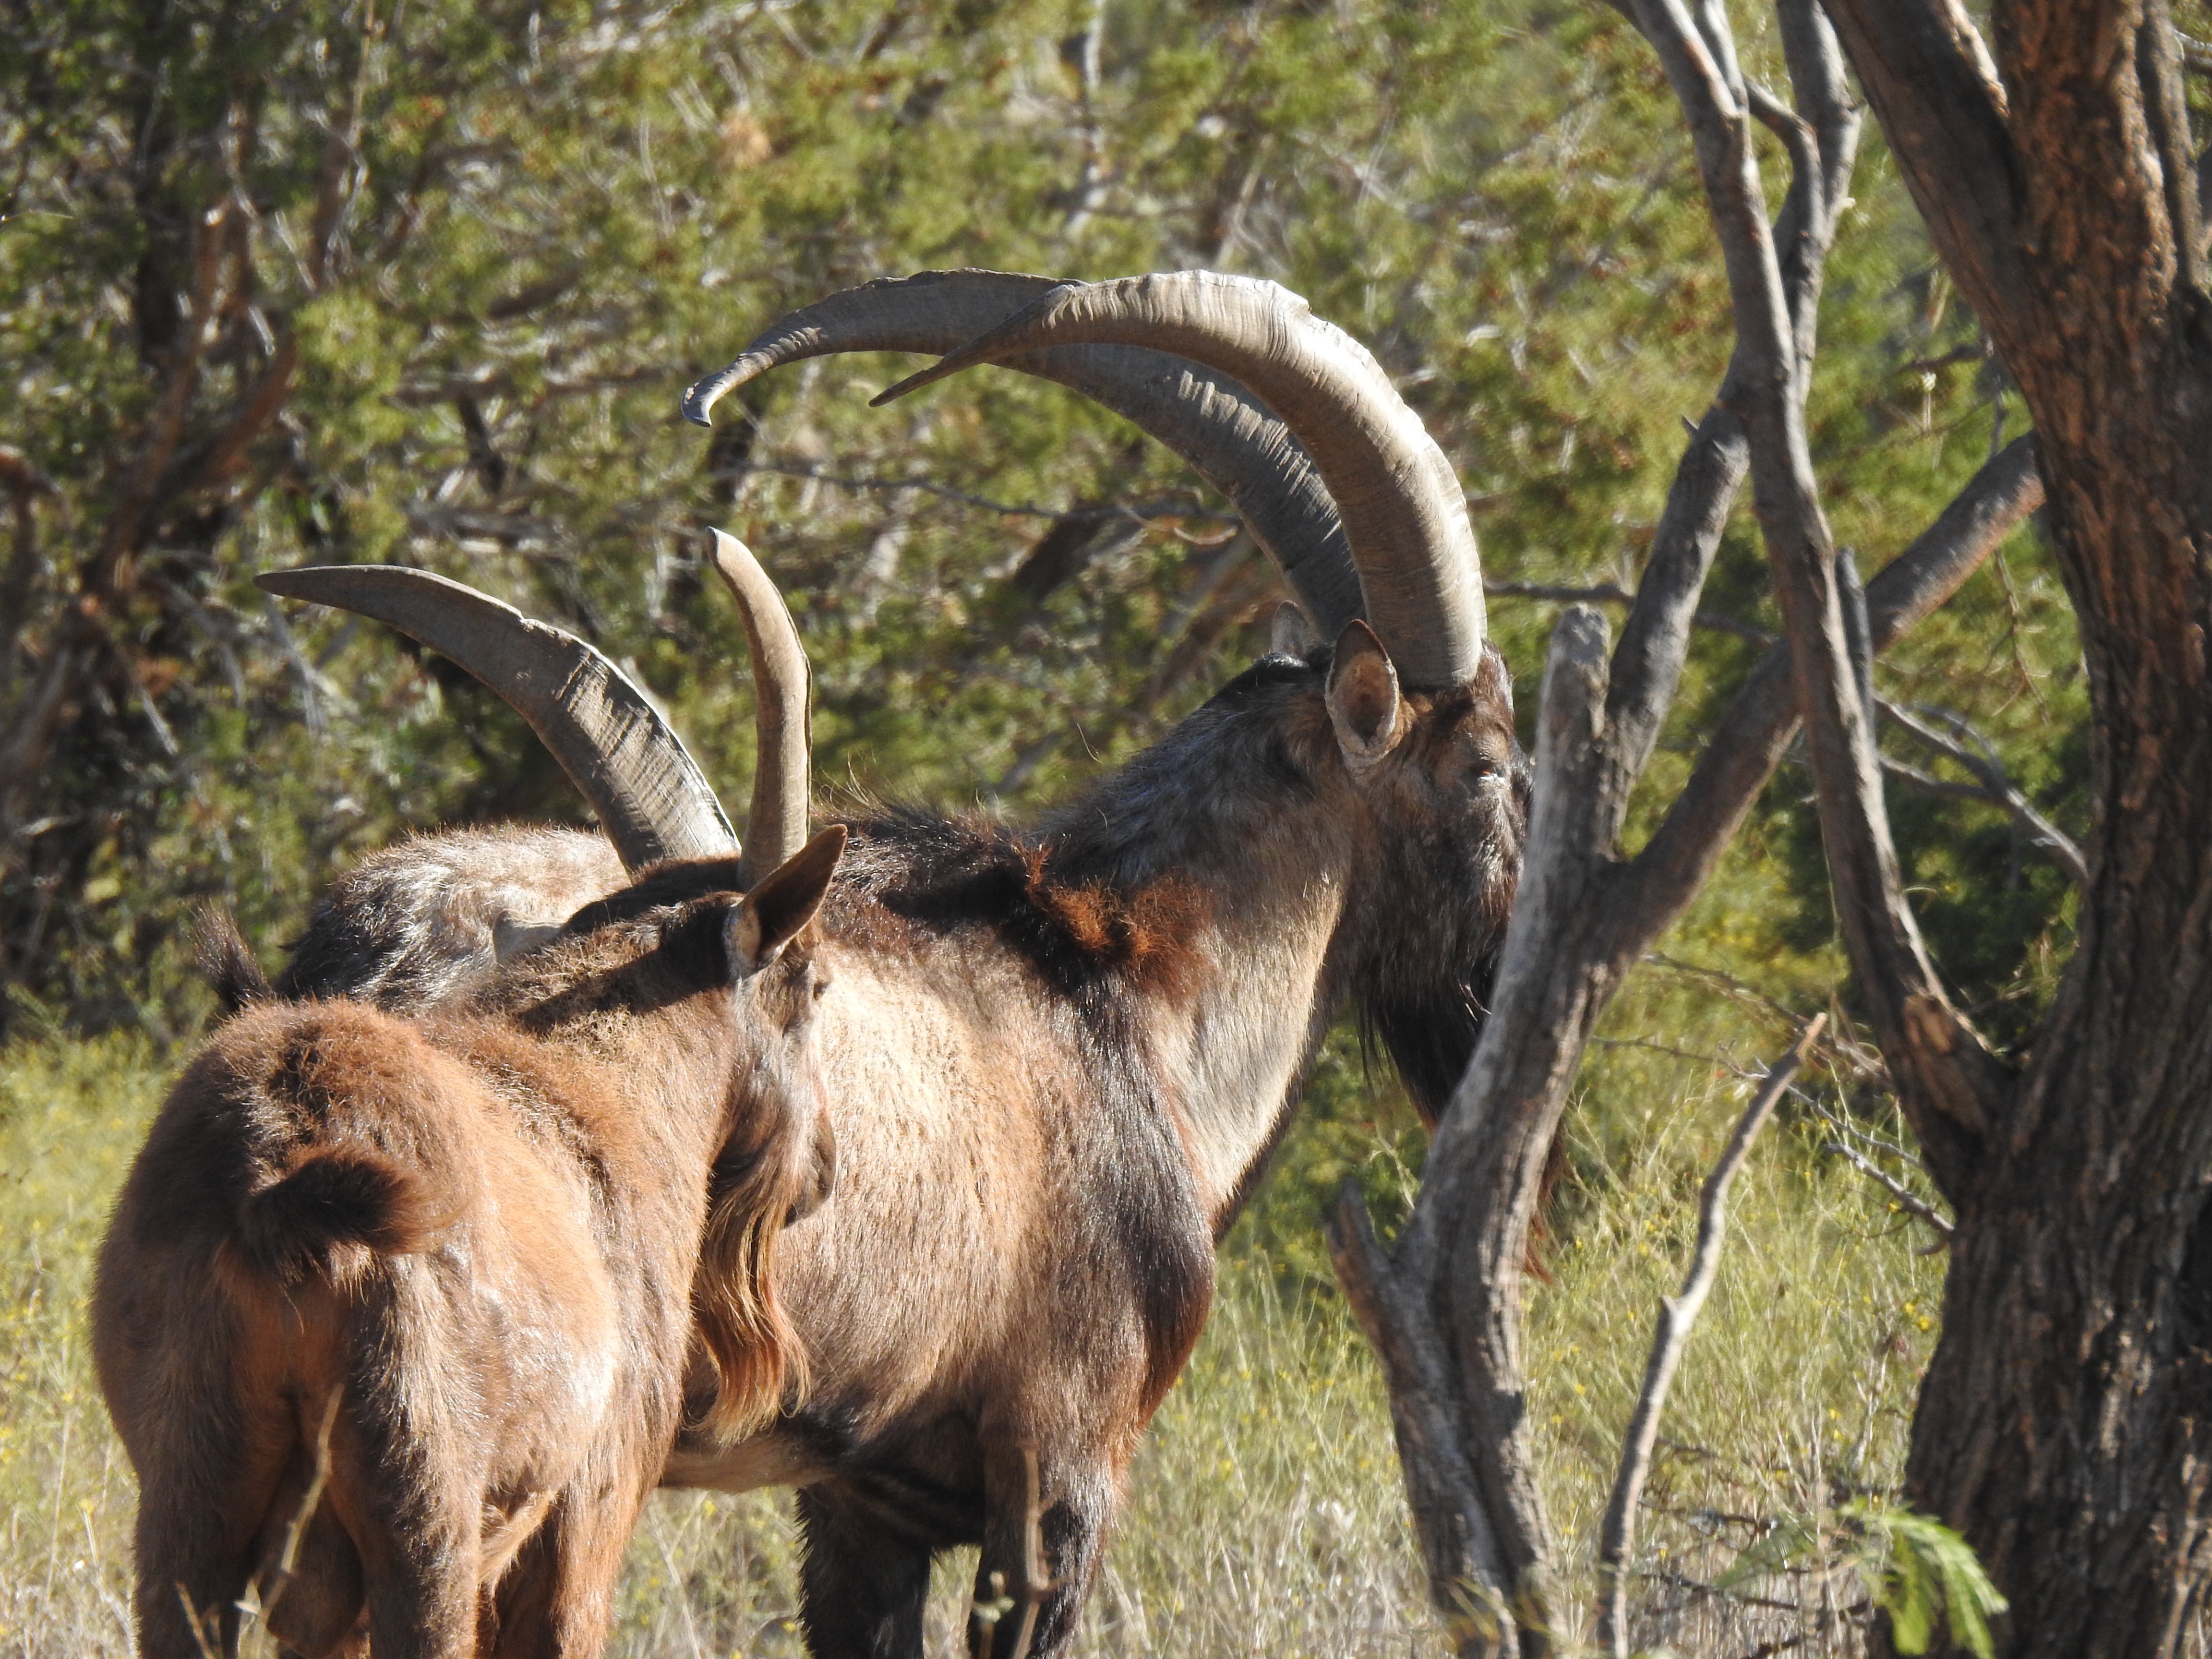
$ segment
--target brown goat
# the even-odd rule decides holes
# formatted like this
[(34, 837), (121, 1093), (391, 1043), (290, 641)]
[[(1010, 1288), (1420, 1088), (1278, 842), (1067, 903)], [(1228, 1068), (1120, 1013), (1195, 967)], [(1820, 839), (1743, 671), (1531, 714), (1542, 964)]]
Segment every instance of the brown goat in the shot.
[[(815, 1368), (810, 1393), (754, 1436), (684, 1435), (665, 1476), (674, 1486), (795, 1486), (807, 1543), (801, 1588), (810, 1646), (825, 1659), (905, 1659), (918, 1653), (933, 1553), (979, 1542), (978, 1606), (1027, 1583), (1030, 1450), (1035, 1450), (1048, 1589), (1033, 1611), (1036, 1655), (1066, 1642), (1146, 1423), (1188, 1357), (1211, 1300), (1213, 1245), (1258, 1182), (1330, 1024), (1355, 1003), (1428, 1114), (1440, 1109), (1472, 1054), (1519, 870), (1528, 785), (1503, 658), (1484, 641), (1480, 569), (1451, 469), (1371, 357), (1273, 285), (1197, 272), (1090, 285), (962, 271), (867, 286), (786, 318), (686, 404), (697, 419), (719, 392), (791, 358), (847, 349), (951, 351), (941, 368), (986, 357), (1085, 390), (1172, 443), (1232, 499), (1325, 633), (1285, 629), (1274, 649), (1118, 774), (1027, 828), (903, 811), (853, 823), (853, 851), (822, 915), (823, 1045), (841, 1167), (837, 1199), (786, 1245), (783, 1285)], [(462, 624), (489, 602), (413, 572), (345, 568), (264, 579), (274, 590), (378, 615), (459, 660), (530, 714), (591, 800), (613, 844), (571, 835), (554, 860), (508, 831), (424, 839), (379, 855), (340, 881), (313, 919), (285, 981), (300, 994), (360, 993), (407, 1008), (494, 974), (512, 941), (619, 886), (649, 848), (723, 822), (672, 735), (629, 746), (656, 757), (651, 790), (533, 696), (565, 679), (521, 658), (577, 647), (516, 617), (480, 635)], [(1024, 1622), (977, 1618), (971, 1648), (1011, 1659)], [(752, 856), (765, 856), (761, 800), (805, 801), (789, 776), (756, 784)], [(648, 793), (679, 803), (665, 828), (635, 810)]]
[[(823, 1104), (811, 1032), (822, 980), (807, 929), (842, 856), (844, 831), (831, 829), (740, 899), (726, 862), (681, 863), (657, 872), (652, 902), (571, 927), (454, 1006), (405, 1018), (360, 1002), (263, 1000), (237, 946), (222, 951), (218, 981), (251, 1001), (191, 1063), (162, 1109), (127, 1182), (100, 1258), (93, 1329), (101, 1388), (142, 1485), (137, 1539), (138, 1645), (152, 1659), (235, 1650), (239, 1601), (253, 1586), (272, 1632), (309, 1659), (368, 1644), (378, 1659), (489, 1653), (595, 1654), (605, 1636), (621, 1551), (681, 1423), (696, 1316), (705, 1433), (740, 1436), (775, 1413), (800, 1355), (776, 1297), (775, 1255), (787, 1218), (805, 1197)], [(703, 1247), (711, 1294), (692, 1297)]]

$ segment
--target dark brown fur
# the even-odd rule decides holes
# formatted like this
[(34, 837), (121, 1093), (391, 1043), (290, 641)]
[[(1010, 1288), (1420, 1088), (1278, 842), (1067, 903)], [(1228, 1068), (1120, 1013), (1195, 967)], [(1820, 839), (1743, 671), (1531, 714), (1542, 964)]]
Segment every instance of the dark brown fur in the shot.
[[(775, 1292), (777, 1241), (808, 1183), (822, 1103), (811, 1039), (819, 979), (803, 938), (842, 841), (824, 836), (739, 902), (697, 870), (685, 900), (562, 939), (487, 981), (468, 1004), (406, 1018), (356, 1002), (256, 1002), (218, 1032), (173, 1090), (125, 1187), (101, 1254), (93, 1322), (102, 1390), (142, 1482), (137, 1550), (140, 1651), (157, 1659), (192, 1659), (204, 1638), (234, 1648), (239, 1598), (255, 1583), (286, 1648), (310, 1656), (373, 1648), (379, 1659), (497, 1650), (592, 1654), (604, 1638), (622, 1547), (681, 1423), (695, 1325), (708, 1376), (702, 1432), (739, 1433), (775, 1415), (799, 1350)], [(692, 1304), (703, 1237), (714, 1292)]]
[(270, 1000), (275, 994), (258, 959), (253, 955), (229, 911), (210, 905), (200, 911), (194, 937), (196, 960), (216, 994), (222, 1013), (232, 1015), (255, 1003)]

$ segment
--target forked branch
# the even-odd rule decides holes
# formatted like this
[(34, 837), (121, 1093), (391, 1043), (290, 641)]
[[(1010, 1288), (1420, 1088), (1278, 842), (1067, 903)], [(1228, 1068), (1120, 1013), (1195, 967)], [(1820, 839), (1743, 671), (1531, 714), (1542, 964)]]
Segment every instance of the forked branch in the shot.
[[(1714, 734), (1688, 788), (1641, 855), (1621, 860), (1621, 816), (1676, 690), (1704, 579), (1764, 422), (1767, 496), (1804, 477), (1802, 402), (1825, 262), (1848, 189), (1857, 131), (1834, 40), (1811, 0), (1780, 0), (1795, 111), (1786, 120), (1799, 176), (1776, 233), (1764, 223), (1747, 99), (1720, 9), (1702, 4), (1695, 21), (1680, 0), (1638, 0), (1638, 16), (1698, 112), (1699, 158), (1728, 178), (1713, 206), (1727, 226), (1739, 345), (1721, 392), (1686, 453), (1620, 647), (1608, 654), (1601, 620), (1577, 606), (1561, 617), (1546, 675), (1535, 806), (1526, 863), (1480, 1044), (1438, 1127), (1413, 1216), (1389, 1250), (1376, 1243), (1356, 1190), (1342, 1195), (1329, 1238), (1337, 1272), (1385, 1367), (1407, 1492), (1436, 1602), (1462, 1655), (1553, 1651), (1552, 1547), (1535, 1475), (1521, 1353), (1521, 1276), (1542, 1170), (1591, 1032), (1627, 974), (1690, 901), (1778, 760), (1798, 720), (1789, 647), (1771, 650)], [(2031, 449), (2023, 442), (1991, 462), (1931, 529), (1868, 587), (1869, 641), (1879, 650), (1932, 611), (2042, 498)], [(1832, 568), (1814, 506), (1837, 655), (1844, 656)]]
[[(1759, 173), (1747, 151), (1742, 83), (1728, 76), (1732, 58), (1709, 51), (1711, 19), (1700, 32), (1677, 0), (1638, 0), (1639, 21), (1658, 53), (1694, 135), (1700, 173), (1729, 276), (1740, 362), (1751, 363), (1741, 409), (1750, 447), (1753, 497), (1790, 643), (1827, 859), (1848, 951), (1905, 1104), (1947, 1190), (1969, 1168), (2007, 1091), (2002, 1067), (1951, 1004), (1935, 972), (1908, 904), (1883, 801), (1871, 710), (1861, 691), (1833, 543), (1820, 501), (1804, 419), (1814, 341), (1809, 318), (1789, 306), (1779, 255), (1766, 222)], [(1826, 27), (1800, 16), (1793, 80), (1839, 83), (1840, 54)], [(1810, 0), (1781, 0), (1784, 14), (1809, 7)]]

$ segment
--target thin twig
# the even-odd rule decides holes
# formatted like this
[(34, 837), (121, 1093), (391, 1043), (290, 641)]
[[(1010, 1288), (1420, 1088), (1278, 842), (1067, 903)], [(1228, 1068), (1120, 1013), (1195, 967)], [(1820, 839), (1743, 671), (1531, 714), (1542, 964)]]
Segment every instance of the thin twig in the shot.
[(750, 458), (742, 462), (709, 475), (716, 482), (732, 483), (751, 474), (764, 473), (823, 483), (839, 489), (883, 492), (916, 491), (1006, 517), (1071, 520), (1125, 518), (1150, 525), (1163, 520), (1188, 519), (1235, 525), (1242, 521), (1234, 512), (1173, 501), (1131, 504), (1108, 502), (1059, 507), (1038, 502), (1006, 502), (976, 495), (921, 477), (886, 477), (838, 473), (807, 464)]
[[(1996, 762), (1922, 720), (1917, 712), (1878, 697), (1877, 705), (1885, 716), (1972, 775), (1994, 804), (2007, 811), (2029, 830), (2034, 843), (2048, 849), (2077, 886), (2086, 887), (2089, 878), (2085, 860), (2077, 845), (2033, 805)], [(1973, 735), (1971, 726), (1957, 716), (1938, 714), (1960, 737)]]
[(343, 1391), (335, 1386), (331, 1391), (316, 1437), (314, 1468), (311, 1480), (289, 1523), (282, 1552), (265, 1596), (262, 1595), (258, 1583), (250, 1584), (251, 1609), (265, 1625), (294, 1578), (299, 1552), (308, 1527), (319, 1508), (326, 1486), (331, 1468), (331, 1441)]
[(1789, 1093), (1808, 1108), (1812, 1113), (1843, 1137), (1871, 1147), (1925, 1175), (1924, 1162), (1901, 1144), (1846, 1120), (1806, 1090), (1793, 1085)]
[(1049, 1575), (1042, 1545), (1042, 1493), (1038, 1457), (1034, 1445), (1024, 1444), (1019, 1449), (1024, 1468), (1024, 1491), (1023, 1537), (1019, 1559), (1015, 1564), (1015, 1583), (1008, 1584), (1002, 1571), (991, 1572), (989, 1583), (993, 1600), (973, 1602), (970, 1645), (973, 1659), (988, 1659), (996, 1647), (1000, 1625), (1009, 1617), (1016, 1619), (1014, 1640), (1001, 1659), (1027, 1659), (1041, 1607), (1058, 1583)]
[(1826, 1024), (1826, 1014), (1817, 1014), (1803, 1026), (1789, 1052), (1775, 1064), (1741, 1118), (1731, 1139), (1705, 1183), (1700, 1198), (1698, 1237), (1690, 1268), (1676, 1297), (1663, 1299), (1659, 1322), (1639, 1397), (1629, 1426), (1613, 1492), (1603, 1522), (1599, 1553), (1599, 1640), (1619, 1659), (1626, 1659), (1628, 1650), (1624, 1566), (1633, 1549), (1636, 1515), (1666, 1398), (1690, 1332), (1714, 1281), (1724, 1236), (1725, 1206), (1729, 1189), (1751, 1146)]
[(1784, 1024), (1794, 1025), (1798, 1018), (1795, 1012), (1771, 997), (1720, 969), (1674, 958), (1663, 952), (1654, 951), (1644, 954), (1644, 963), (1705, 981), (1723, 989), (1741, 1000), (1751, 1002)]
[(187, 1620), (199, 1659), (223, 1659), (218, 1650), (220, 1633), (219, 1627), (217, 1642), (210, 1642), (208, 1632), (210, 1626), (217, 1625), (218, 1615), (212, 1607), (204, 1613), (196, 1606), (186, 1586), (179, 1580), (175, 1587)]
[(1948, 1240), (1954, 1231), (1954, 1224), (1931, 1207), (1907, 1187), (1841, 1140), (1831, 1139), (1823, 1141), (1819, 1149), (1822, 1153), (1839, 1157), (1888, 1192), (1900, 1208), (1924, 1221)]

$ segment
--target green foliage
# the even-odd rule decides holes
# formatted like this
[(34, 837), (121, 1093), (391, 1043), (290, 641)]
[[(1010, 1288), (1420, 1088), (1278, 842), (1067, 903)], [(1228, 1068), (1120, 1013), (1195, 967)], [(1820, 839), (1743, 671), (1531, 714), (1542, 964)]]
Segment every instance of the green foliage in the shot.
[[(37, 0), (0, 18), (0, 138), (16, 162), (0, 224), (0, 363), (16, 394), (0, 434), (40, 487), (17, 497), (19, 605), (0, 635), (0, 751), (29, 758), (0, 784), (0, 1011), (49, 1006), (76, 1026), (188, 1034), (207, 1006), (185, 968), (180, 921), (196, 898), (221, 899), (272, 950), (331, 871), (415, 824), (577, 810), (517, 721), (382, 632), (266, 602), (250, 574), (301, 560), (399, 559), (461, 575), (633, 661), (733, 793), (751, 761), (734, 620), (698, 574), (698, 527), (717, 521), (751, 540), (792, 594), (818, 671), (822, 775), (860, 791), (1020, 812), (1143, 746), (1255, 647), (1276, 579), (1179, 464), (1058, 389), (985, 370), (880, 412), (865, 397), (910, 363), (838, 359), (772, 377), (709, 438), (673, 419), (676, 393), (781, 310), (867, 276), (964, 262), (1097, 276), (1200, 263), (1276, 276), (1374, 347), (1462, 468), (1494, 578), (1632, 583), (1680, 443), (1726, 361), (1724, 289), (1678, 119), (1647, 47), (1607, 8), (1345, 0), (1188, 8), (1152, 0), (785, 8), (306, 4)], [(1987, 452), (2005, 403), (1873, 137), (1830, 281), (1813, 438), (1839, 534), (1875, 563), (1902, 546)], [(2081, 817), (2081, 703), (2063, 599), (2036, 549), (2021, 545), (1883, 667), (1886, 690), (1963, 713), (2062, 823)], [(1986, 1011), (2038, 1001), (2067, 945), (2065, 892), (1994, 808), (1900, 787), (1899, 823), (1941, 959)], [(1801, 783), (1783, 776), (1749, 834), (1782, 872), (1726, 960), (1744, 969), (1825, 948), (1829, 917)], [(1703, 636), (1639, 820), (1648, 825), (1755, 652), (1739, 637)], [(1010, 580), (1057, 512), (1095, 501), (1125, 506), (1042, 595)], [(1747, 522), (1730, 533), (1707, 609), (1771, 629), (1762, 559)], [(1531, 686), (1555, 607), (1499, 600), (1496, 631)]]
[(1882, 1555), (1876, 1603), (1890, 1618), (1892, 1640), (1899, 1653), (1914, 1656), (1928, 1651), (1940, 1622), (1954, 1644), (1984, 1659), (1990, 1659), (1994, 1650), (1988, 1620), (2006, 1612), (2008, 1604), (1990, 1581), (1971, 1547), (1956, 1533), (1941, 1522), (1901, 1507), (1860, 1498), (1839, 1511), (1839, 1519), (1861, 1529), (1869, 1544)]
[(1891, 1642), (1899, 1654), (1916, 1656), (1928, 1652), (1940, 1628), (1953, 1644), (1981, 1659), (1990, 1659), (1995, 1649), (1988, 1621), (2008, 1608), (1966, 1540), (1943, 1523), (1886, 1500), (1861, 1496), (1826, 1514), (1795, 1516), (1774, 1524), (1718, 1581), (1729, 1589), (1786, 1569), (1799, 1559), (1824, 1552), (1830, 1532), (1840, 1534), (1844, 1551), (1870, 1586), (1870, 1604), (1889, 1620)]

